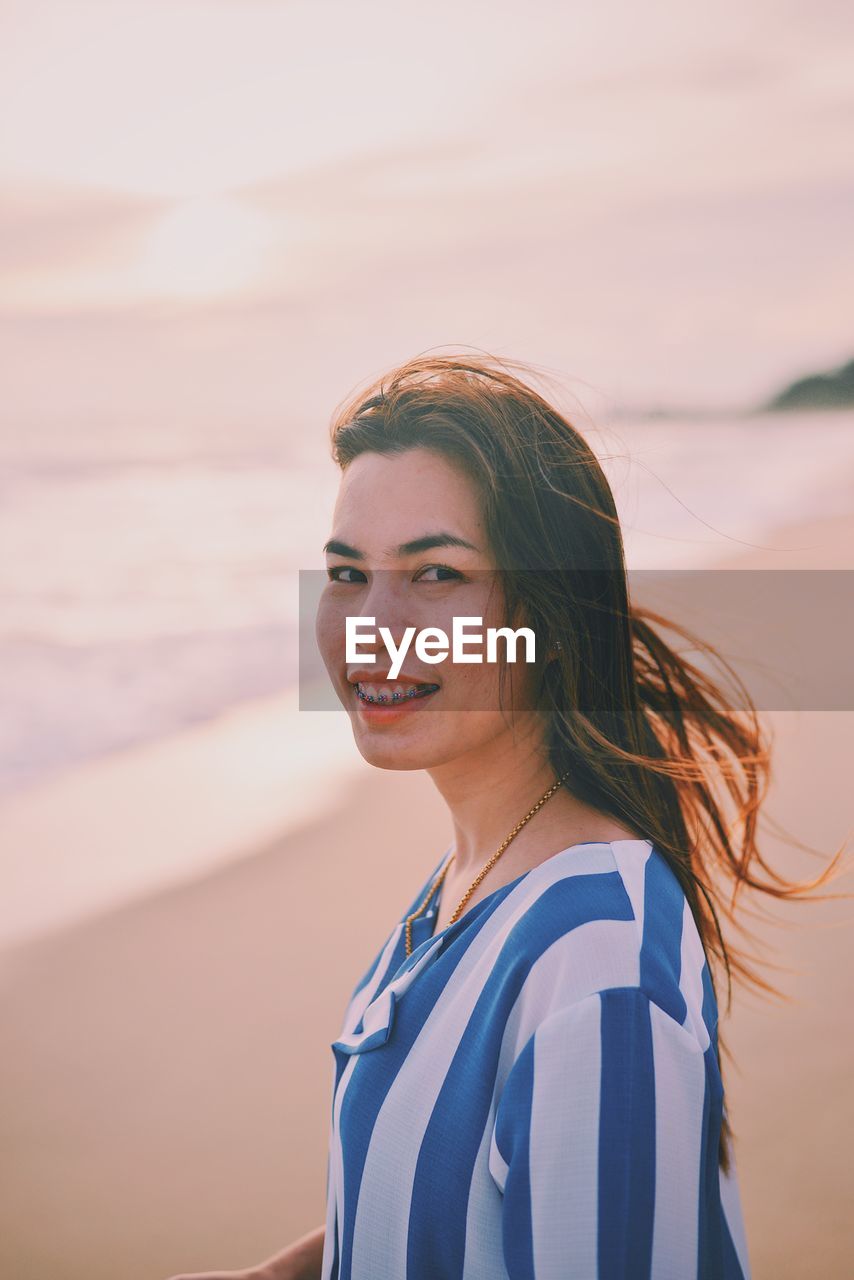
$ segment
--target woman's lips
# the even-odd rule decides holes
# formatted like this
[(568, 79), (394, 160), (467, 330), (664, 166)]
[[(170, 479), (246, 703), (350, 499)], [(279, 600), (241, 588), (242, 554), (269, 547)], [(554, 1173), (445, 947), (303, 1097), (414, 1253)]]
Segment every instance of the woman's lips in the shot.
[(361, 691), (359, 685), (352, 685), (357, 702), (360, 717), (369, 723), (388, 722), (416, 712), (439, 690), (439, 686), (434, 684), (413, 687), (411, 692), (402, 693), (398, 696), (378, 694), (375, 700)]
[(439, 685), (428, 683), (390, 689), (384, 685), (385, 691), (377, 690), (376, 686), (367, 685), (363, 686), (360, 681), (354, 687), (357, 695), (361, 700), (374, 704), (397, 705), (408, 700), (427, 696), (432, 693), (438, 691)]

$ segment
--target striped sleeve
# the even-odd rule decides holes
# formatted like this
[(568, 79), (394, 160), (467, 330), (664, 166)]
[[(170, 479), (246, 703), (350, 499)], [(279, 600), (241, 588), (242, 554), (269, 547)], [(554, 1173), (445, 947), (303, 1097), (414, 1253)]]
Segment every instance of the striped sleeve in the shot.
[(697, 1275), (705, 1087), (705, 1055), (693, 1035), (634, 986), (599, 991), (546, 1017), (527, 1041), (512, 1066), (498, 1102), (489, 1155), (489, 1170), (502, 1193), (502, 1230), (505, 1261), (510, 1280), (565, 1280), (569, 1276), (595, 1280), (689, 1280)]

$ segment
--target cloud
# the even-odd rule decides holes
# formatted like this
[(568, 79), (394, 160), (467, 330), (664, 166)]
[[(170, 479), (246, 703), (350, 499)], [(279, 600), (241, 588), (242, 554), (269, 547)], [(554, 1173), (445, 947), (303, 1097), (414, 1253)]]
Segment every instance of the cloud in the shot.
[(151, 224), (162, 207), (159, 203), (131, 197), (115, 191), (48, 183), (11, 184), (4, 189), (0, 212), (0, 272), (9, 277), (18, 277), (29, 272), (61, 271), (68, 266), (103, 262), (105, 258), (130, 252), (132, 246)]

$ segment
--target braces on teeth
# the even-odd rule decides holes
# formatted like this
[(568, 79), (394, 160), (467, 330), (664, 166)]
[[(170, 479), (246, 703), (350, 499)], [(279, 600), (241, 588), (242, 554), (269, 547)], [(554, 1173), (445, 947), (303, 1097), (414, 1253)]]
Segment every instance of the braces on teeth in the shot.
[(384, 695), (380, 694), (375, 697), (364, 693), (361, 689), (357, 687), (356, 692), (358, 697), (365, 701), (374, 702), (398, 701), (413, 697), (419, 692), (418, 688), (414, 687), (405, 693), (401, 693), (397, 691), (393, 691), (390, 699)]

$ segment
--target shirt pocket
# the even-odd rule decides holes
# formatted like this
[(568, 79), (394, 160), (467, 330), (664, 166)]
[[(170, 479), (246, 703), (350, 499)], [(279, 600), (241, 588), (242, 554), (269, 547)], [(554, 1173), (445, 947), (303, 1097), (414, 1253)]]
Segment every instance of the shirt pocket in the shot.
[(407, 960), (407, 964), (367, 1005), (360, 1020), (352, 1031), (343, 1033), (341, 1037), (332, 1043), (332, 1048), (348, 1055), (366, 1052), (379, 1047), (387, 1042), (393, 1026), (395, 1006), (418, 975), (436, 956), (444, 941), (444, 937), (440, 936), (426, 940)]

